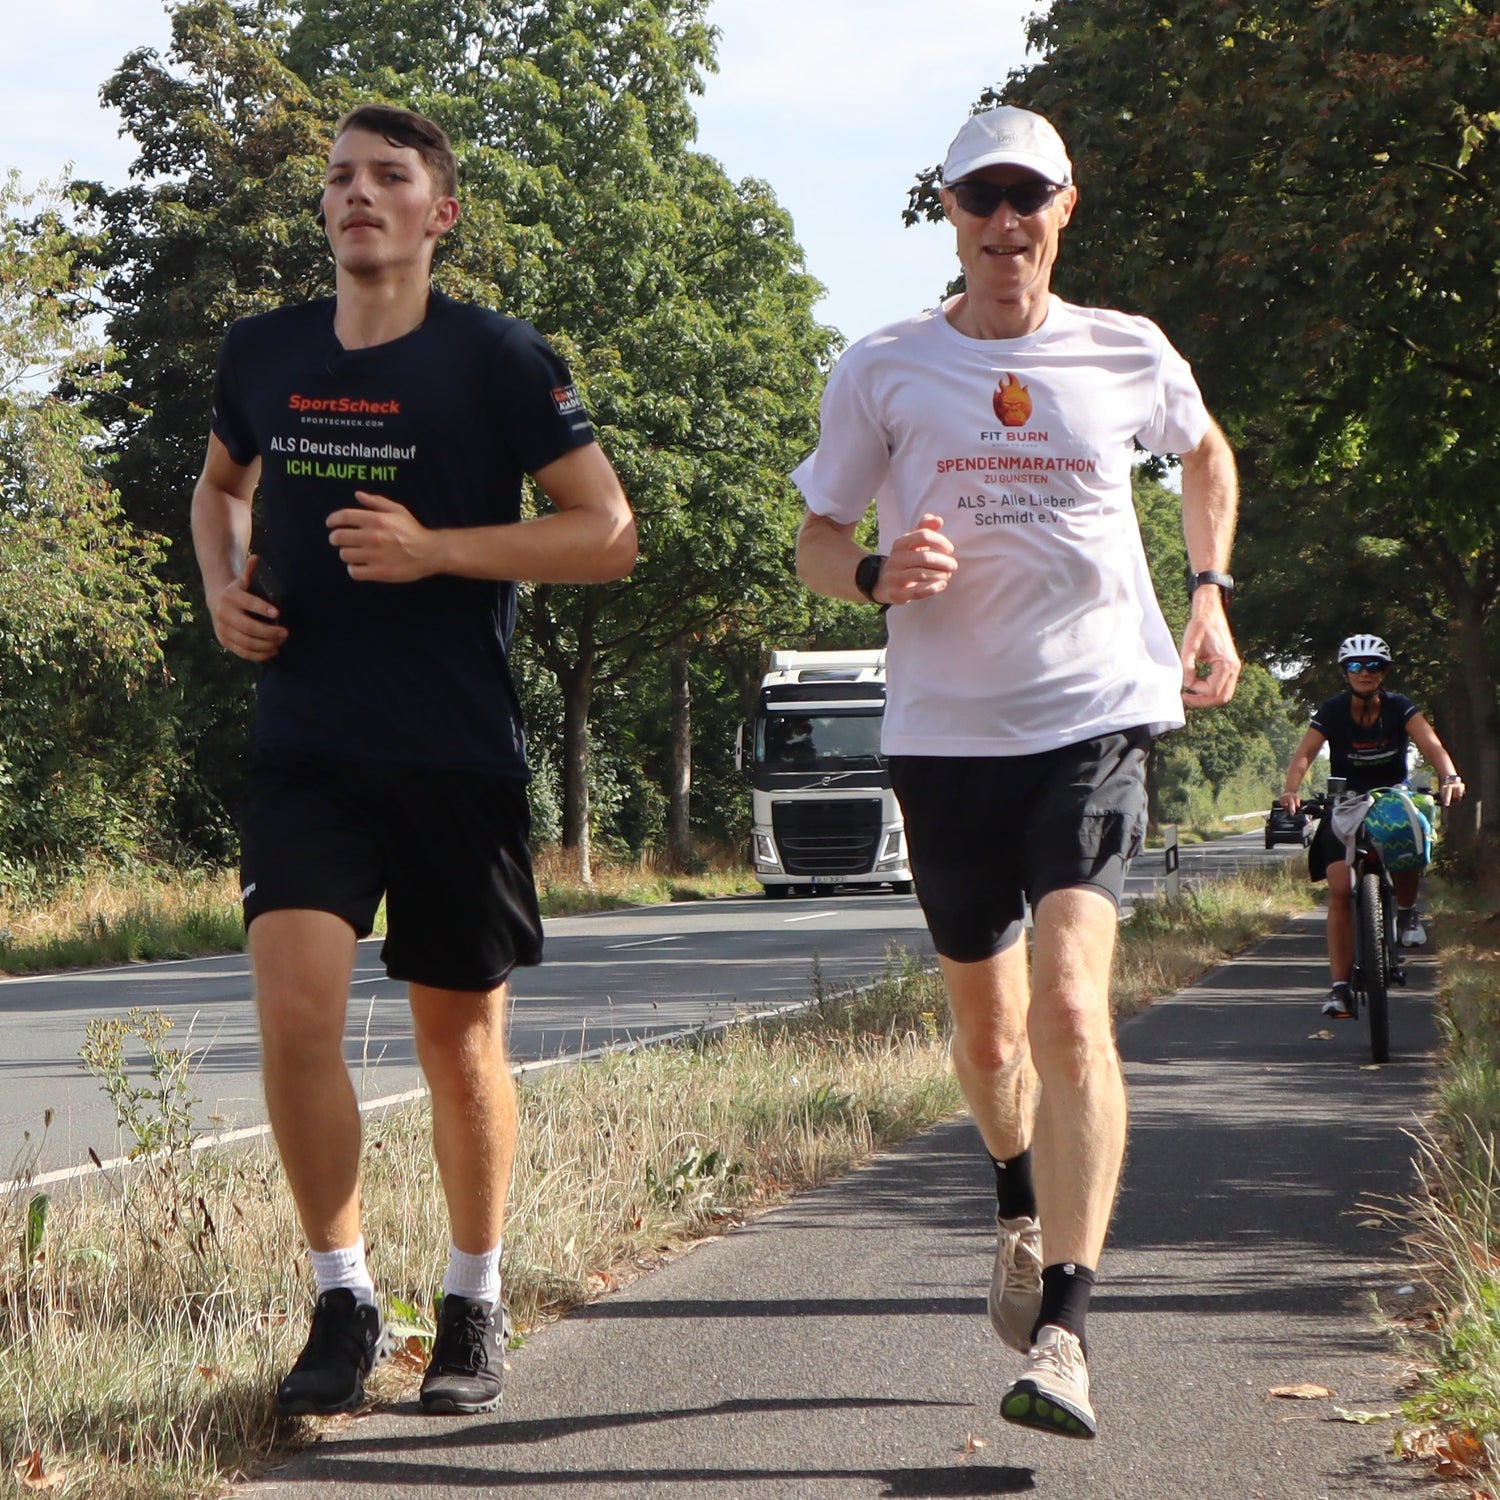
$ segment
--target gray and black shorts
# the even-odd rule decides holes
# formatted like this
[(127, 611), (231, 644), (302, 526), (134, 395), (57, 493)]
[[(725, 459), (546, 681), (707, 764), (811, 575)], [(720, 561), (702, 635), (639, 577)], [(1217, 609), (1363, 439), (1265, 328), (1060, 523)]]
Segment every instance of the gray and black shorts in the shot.
[(902, 807), (916, 890), (938, 954), (957, 962), (981, 962), (1008, 947), (1021, 936), (1027, 902), (1034, 908), (1051, 891), (1074, 888), (1096, 889), (1119, 906), (1128, 862), (1140, 852), (1147, 820), (1145, 769), (1153, 738), (1145, 728), (1136, 728), (1040, 753), (1013, 757), (891, 756), (891, 782)]
[(503, 775), (340, 760), (296, 753), (258, 754), (238, 813), (242, 842), (241, 877), (246, 928), (265, 911), (295, 909), (326, 911), (345, 919), (359, 939), (370, 935), (381, 898), (385, 898), (387, 935), (380, 955), (391, 978), (444, 989), (485, 992), (501, 985), (513, 968), (541, 962), (542, 930), (529, 851), (529, 804), (524, 780)]

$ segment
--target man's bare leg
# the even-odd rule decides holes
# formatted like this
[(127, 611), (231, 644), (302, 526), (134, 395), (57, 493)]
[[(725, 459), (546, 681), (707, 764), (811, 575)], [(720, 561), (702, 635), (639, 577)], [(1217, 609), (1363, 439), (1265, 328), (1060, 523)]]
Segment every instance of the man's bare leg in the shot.
[(1028, 977), (1025, 937), (998, 954), (978, 962), (962, 963), (939, 956), (954, 1024), (952, 1058), (957, 1079), (989, 1153), (1000, 1162), (1015, 1157), (1030, 1146), (1035, 1111), (1037, 1082), (1027, 1037)]
[(264, 1086), (269, 1118), (305, 1236), (313, 1252), (352, 1247), (360, 1238), (359, 1166), (361, 1127), (357, 1098), (342, 1053), (347, 998), (354, 960), (355, 935), (348, 923), (333, 914), (309, 909), (264, 912), (252, 922), (248, 935), (262, 1045)]
[(454, 1246), (467, 1254), (484, 1254), (500, 1244), (512, 1171), (517, 1131), (517, 1099), (505, 1049), (507, 989), (504, 985), (490, 992), (450, 991), (411, 983), (409, 988), (417, 1051), (432, 1097), (434, 1148), (449, 1213)]
[(503, 1395), (505, 1323), (500, 1293), (500, 1248), (516, 1142), (517, 1100), (505, 1050), (506, 987), (486, 992), (450, 991), (411, 983), (409, 987), (417, 1050), (432, 1099), (434, 1150), (449, 1212), (452, 1246), (433, 1350), (420, 1395), (423, 1408), (432, 1413), (469, 1414), (495, 1410)]
[(1041, 1084), (1033, 1151), (1033, 1170), (1047, 1265), (1074, 1262), (1093, 1268), (1098, 1265), (1113, 1208), (1124, 1151), (1127, 1113), (1125, 1091), (1109, 1007), (1109, 977), (1118, 921), (1115, 904), (1097, 891), (1084, 888), (1054, 891), (1041, 900), (1034, 917), (1031, 995), (1028, 1030), (1034, 1064)]

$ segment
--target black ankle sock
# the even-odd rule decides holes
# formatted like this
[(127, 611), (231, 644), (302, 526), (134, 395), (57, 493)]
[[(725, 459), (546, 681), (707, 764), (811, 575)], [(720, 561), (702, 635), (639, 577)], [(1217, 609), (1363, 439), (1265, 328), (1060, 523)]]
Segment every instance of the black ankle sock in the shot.
[(1004, 1162), (990, 1156), (995, 1171), (998, 1211), (998, 1219), (1010, 1219), (1037, 1215), (1031, 1167), (1031, 1158), (1029, 1149)]
[(1042, 1275), (1042, 1298), (1036, 1328), (1049, 1324), (1064, 1328), (1077, 1336), (1087, 1356), (1085, 1325), (1090, 1296), (1096, 1282), (1096, 1272), (1091, 1268), (1073, 1263), (1064, 1263), (1044, 1267)]

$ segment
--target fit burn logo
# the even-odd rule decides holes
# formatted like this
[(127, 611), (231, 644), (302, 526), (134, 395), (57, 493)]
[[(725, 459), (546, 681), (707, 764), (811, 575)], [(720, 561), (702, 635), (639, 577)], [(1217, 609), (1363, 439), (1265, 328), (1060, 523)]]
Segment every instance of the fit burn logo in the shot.
[(1007, 372), (995, 390), (992, 401), (994, 413), (1004, 426), (1012, 428), (1024, 427), (1032, 415), (1033, 404), (1027, 387), (1021, 383), (1015, 375)]

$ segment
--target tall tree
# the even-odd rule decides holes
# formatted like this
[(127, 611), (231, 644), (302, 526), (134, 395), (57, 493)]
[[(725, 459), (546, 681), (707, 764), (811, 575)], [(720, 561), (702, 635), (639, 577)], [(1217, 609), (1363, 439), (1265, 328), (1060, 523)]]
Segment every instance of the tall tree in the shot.
[[(1434, 675), (1412, 682), (1455, 710), (1442, 728), (1490, 815), (1500, 803), (1500, 466), (1500, 306), (1493, 293), (1500, 252), (1500, 117), (1492, 84), (1500, 58), (1500, 17), (1468, 0), (1321, 0), (1065, 0), (1034, 19), (1030, 38), (1042, 61), (981, 98), (1030, 105), (1054, 119), (1071, 146), (1083, 197), (1066, 245), (1065, 291), (1157, 316), (1196, 363), (1208, 395), (1238, 443), (1247, 490), (1237, 624), (1280, 661), (1328, 665), (1331, 612), (1377, 629), (1386, 614), (1413, 626), (1403, 657)], [(931, 211), (931, 179), (918, 183), (910, 212)], [(1276, 572), (1278, 590), (1260, 589), (1257, 569)]]
[(26, 192), (13, 172), (0, 183), (0, 881), (15, 876), (17, 867), (70, 867), (89, 855), (128, 856), (151, 848), (153, 815), (173, 775), (174, 743), (158, 712), (163, 667), (159, 639), (171, 602), (152, 571), (160, 556), (156, 537), (131, 529), (100, 469), (101, 429), (84, 413), (84, 400), (113, 386), (109, 351), (87, 328), (91, 281), (79, 265), (80, 235), (65, 186)]

